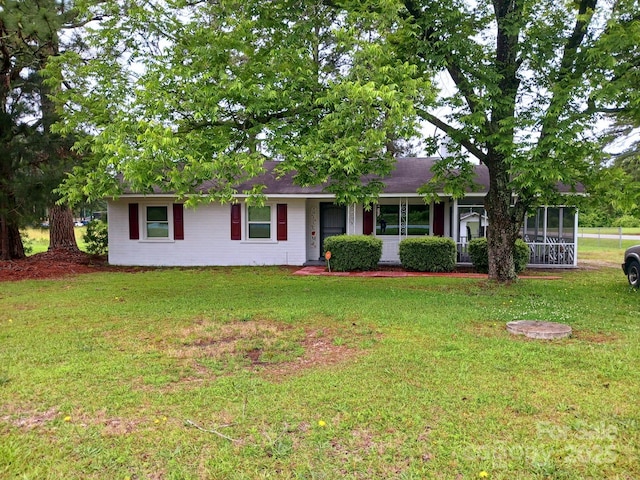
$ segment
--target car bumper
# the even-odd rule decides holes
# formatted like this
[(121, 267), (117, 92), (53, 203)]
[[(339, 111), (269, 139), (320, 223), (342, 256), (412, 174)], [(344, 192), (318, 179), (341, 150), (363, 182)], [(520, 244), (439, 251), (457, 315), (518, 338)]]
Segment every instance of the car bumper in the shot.
[(622, 264), (621, 265), (622, 269), (625, 275), (627, 275), (627, 265), (628, 264), (624, 263)]

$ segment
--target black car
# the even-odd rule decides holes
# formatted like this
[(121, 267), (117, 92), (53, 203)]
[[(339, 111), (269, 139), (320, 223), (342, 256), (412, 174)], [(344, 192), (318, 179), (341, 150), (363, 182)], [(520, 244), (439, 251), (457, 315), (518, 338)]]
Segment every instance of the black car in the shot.
[(628, 279), (629, 284), (633, 287), (636, 288), (640, 287), (640, 245), (636, 245), (626, 249), (624, 256), (624, 263), (622, 264), (622, 268)]

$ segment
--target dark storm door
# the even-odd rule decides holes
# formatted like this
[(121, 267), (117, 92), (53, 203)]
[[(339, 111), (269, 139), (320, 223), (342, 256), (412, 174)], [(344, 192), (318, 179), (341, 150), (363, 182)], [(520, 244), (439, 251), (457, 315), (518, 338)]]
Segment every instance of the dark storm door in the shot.
[(324, 258), (324, 239), (330, 236), (344, 234), (346, 231), (346, 207), (336, 205), (332, 203), (320, 203), (320, 233), (321, 259)]

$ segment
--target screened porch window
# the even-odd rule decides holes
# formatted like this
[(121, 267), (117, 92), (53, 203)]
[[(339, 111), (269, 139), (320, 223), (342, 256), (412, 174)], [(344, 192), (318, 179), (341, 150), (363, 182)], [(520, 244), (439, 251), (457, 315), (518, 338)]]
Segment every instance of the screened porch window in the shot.
[(466, 205), (462, 204), (462, 200), (459, 202), (458, 213), (459, 228), (458, 233), (460, 242), (465, 243), (477, 238), (481, 238), (486, 236), (486, 229), (488, 225), (487, 214), (483, 206), (476, 204), (482, 201), (481, 200), (475, 199), (473, 204)]
[(542, 243), (547, 242), (557, 242), (562, 241), (568, 243), (574, 242), (575, 224), (575, 207), (547, 207), (546, 209), (541, 207), (525, 219), (524, 232), (524, 237), (525, 241)]
[(376, 235), (398, 235), (400, 230), (400, 207), (397, 205), (379, 205), (377, 221), (376, 222)]
[[(380, 236), (389, 235), (399, 235), (401, 230), (401, 206), (397, 204), (389, 205), (391, 204), (383, 205), (378, 206), (376, 222), (376, 235)], [(423, 203), (419, 204), (411, 204), (407, 205), (407, 235), (429, 235), (430, 231), (430, 206)]]
[(430, 221), (429, 214), (430, 210), (429, 205), (423, 204), (416, 205), (408, 205), (408, 224), (407, 231), (408, 235), (429, 235), (430, 231)]

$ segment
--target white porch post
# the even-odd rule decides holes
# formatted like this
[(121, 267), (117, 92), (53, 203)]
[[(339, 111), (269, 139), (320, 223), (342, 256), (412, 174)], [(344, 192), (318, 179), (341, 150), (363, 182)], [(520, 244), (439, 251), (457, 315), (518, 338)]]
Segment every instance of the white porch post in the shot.
[(452, 224), (453, 230), (451, 233), (452, 238), (456, 243), (460, 243), (459, 232), (459, 220), (458, 201), (456, 198), (453, 203), (453, 220)]
[(577, 268), (578, 262), (578, 210), (579, 209), (575, 208), (574, 213), (574, 230), (573, 235), (574, 251), (573, 266)]
[(347, 223), (346, 230), (348, 235), (352, 235), (356, 234), (356, 220), (357, 204), (350, 204), (347, 208)]
[(400, 201), (400, 235), (401, 239), (407, 237), (408, 233), (408, 198), (401, 198)]

